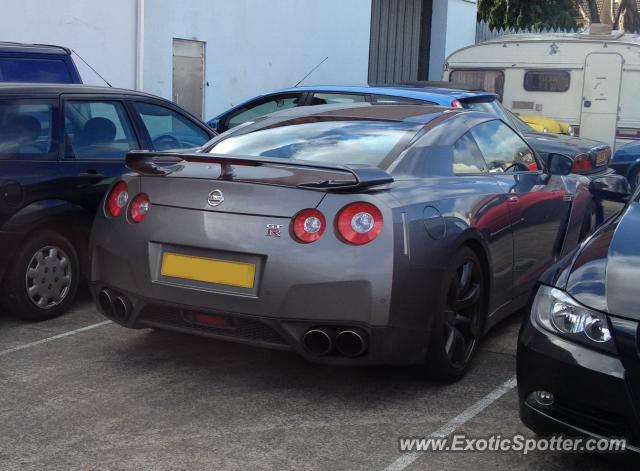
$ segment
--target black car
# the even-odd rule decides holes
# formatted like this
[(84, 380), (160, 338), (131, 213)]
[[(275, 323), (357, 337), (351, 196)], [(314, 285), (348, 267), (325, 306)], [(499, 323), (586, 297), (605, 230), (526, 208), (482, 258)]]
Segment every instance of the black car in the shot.
[[(640, 453), (640, 302), (638, 296), (638, 281), (640, 277), (640, 247), (637, 242), (640, 231), (640, 191), (636, 191), (621, 214), (611, 218), (575, 251), (560, 261), (543, 276), (529, 314), (525, 319), (519, 336), (517, 366), (520, 413), (523, 422), (535, 432), (545, 435), (557, 433), (598, 437), (627, 437), (629, 449)], [(592, 183), (593, 191), (608, 199), (622, 200), (628, 197), (628, 184), (618, 176), (609, 176)], [(611, 183), (598, 188), (606, 179)]]
[(103, 194), (114, 178), (125, 172), (124, 155), (131, 150), (161, 150), (195, 148), (209, 141), (216, 133), (192, 115), (170, 102), (154, 96), (134, 91), (80, 85), (22, 84), (0, 83), (0, 248), (0, 278), (3, 290), (2, 299), (7, 310), (27, 319), (40, 320), (54, 317), (64, 312), (72, 302), (80, 280), (88, 271), (87, 241), (92, 221)]
[(0, 82), (58, 83), (82, 83), (81, 77), (73, 60), (71, 50), (61, 46), (38, 44), (28, 44), (9, 42), (0, 42)]

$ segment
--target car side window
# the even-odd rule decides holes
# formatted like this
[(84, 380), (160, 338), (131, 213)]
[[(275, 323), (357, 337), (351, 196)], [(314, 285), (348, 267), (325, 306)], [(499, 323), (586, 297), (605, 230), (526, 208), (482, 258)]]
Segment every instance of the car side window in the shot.
[(229, 129), (267, 114), (278, 111), (299, 106), (302, 94), (297, 93), (292, 94), (284, 94), (258, 100), (248, 104), (230, 115), (225, 121), (224, 126), (224, 130)]
[(489, 170), (483, 157), (472, 138), (467, 133), (453, 145), (453, 170), (455, 174), (469, 174), (488, 173)]
[(65, 103), (65, 131), (67, 142), (66, 157), (75, 157), (81, 159), (123, 159), (127, 152), (140, 148), (122, 101), (106, 101), (70, 100)]
[(58, 145), (56, 141), (53, 123), (55, 104), (53, 100), (21, 100), (0, 100), (0, 160), (22, 159), (48, 160), (57, 158)]
[(313, 93), (310, 105), (342, 104), (347, 104), (365, 102), (366, 100), (365, 95), (342, 93)]
[(507, 172), (538, 171), (539, 167), (534, 153), (528, 145), (519, 135), (500, 120), (492, 120), (478, 125), (471, 129), (470, 133), (483, 155), (488, 166), (489, 172)]
[(134, 106), (146, 128), (152, 142), (154, 150), (162, 151), (172, 149), (184, 149), (198, 147), (207, 142), (210, 138), (208, 133), (188, 118), (169, 108), (151, 103), (136, 101)]
[(400, 104), (415, 105), (435, 105), (436, 103), (434, 102), (422, 100), (408, 98), (391, 96), (381, 95), (372, 95), (371, 98), (372, 102), (376, 104), (391, 104), (396, 105)]

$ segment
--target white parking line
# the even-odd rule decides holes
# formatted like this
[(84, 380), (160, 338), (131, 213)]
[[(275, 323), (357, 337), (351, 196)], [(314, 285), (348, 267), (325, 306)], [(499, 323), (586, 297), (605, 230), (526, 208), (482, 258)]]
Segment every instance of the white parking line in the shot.
[[(430, 435), (429, 437), (445, 437), (453, 433), (461, 426), (476, 416), (508, 392), (517, 386), (515, 375), (481, 399), (470, 406)], [(403, 471), (425, 453), (411, 452), (402, 455), (395, 461), (386, 467), (384, 471)]]
[(113, 322), (108, 320), (94, 324), (74, 330), (70, 331), (50, 337), (40, 340), (17, 346), (9, 349), (0, 351), (0, 357), (11, 353), (33, 347), (41, 344), (50, 342), (59, 339), (70, 336), (90, 330), (112, 323)]

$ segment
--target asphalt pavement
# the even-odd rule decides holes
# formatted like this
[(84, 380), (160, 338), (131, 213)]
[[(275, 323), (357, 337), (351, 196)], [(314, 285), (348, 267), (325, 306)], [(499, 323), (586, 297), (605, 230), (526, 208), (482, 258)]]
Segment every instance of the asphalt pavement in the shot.
[(107, 321), (97, 312), (85, 290), (72, 311), (63, 317), (42, 323), (24, 323), (0, 312), (0, 470), (224, 470), (247, 469), (372, 470), (465, 469), (484, 470), (511, 469), (544, 470), (623, 469), (626, 464), (613, 455), (564, 454), (549, 452), (435, 452), (401, 453), (398, 438), (462, 433), (475, 437), (524, 435), (535, 437), (519, 420), (515, 384), (515, 361), (517, 334), (524, 311), (502, 322), (485, 338), (472, 369), (464, 379), (450, 386), (429, 382), (417, 368), (330, 367), (311, 364), (291, 352), (273, 351), (203, 338), (150, 330), (129, 330)]

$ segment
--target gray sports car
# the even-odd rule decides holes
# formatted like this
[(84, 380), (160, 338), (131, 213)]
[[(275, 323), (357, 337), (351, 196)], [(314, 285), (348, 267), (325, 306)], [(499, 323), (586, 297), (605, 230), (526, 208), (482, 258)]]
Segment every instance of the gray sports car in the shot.
[(196, 154), (131, 152), (126, 161), (131, 171), (112, 186), (96, 218), (91, 243), (92, 260), (91, 287), (99, 308), (110, 318), (129, 328), (153, 327), (295, 351), (310, 360), (338, 364), (421, 364), (436, 377), (453, 381), (465, 374), (483, 333), (501, 319), (525, 305), (536, 280), (542, 272), (585, 237), (590, 222), (585, 211), (592, 199), (587, 178), (570, 175), (571, 159), (561, 155), (550, 155), (546, 168), (520, 135), (492, 114), (427, 106), (355, 106), (295, 108), (262, 117), (217, 136)]

